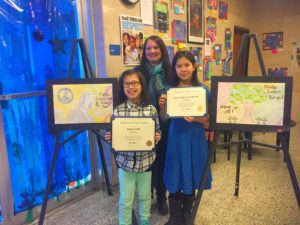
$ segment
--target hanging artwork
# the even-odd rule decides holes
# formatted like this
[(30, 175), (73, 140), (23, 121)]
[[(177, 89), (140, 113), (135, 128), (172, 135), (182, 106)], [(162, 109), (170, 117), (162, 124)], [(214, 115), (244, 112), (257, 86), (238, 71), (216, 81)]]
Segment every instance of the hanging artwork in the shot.
[(206, 82), (204, 81), (209, 81), (211, 79), (212, 73), (212, 59), (209, 57), (204, 57), (203, 62), (203, 81)]
[(225, 31), (225, 50), (230, 50), (231, 48), (231, 42), (232, 32), (230, 28), (226, 28)]
[(183, 14), (184, 14), (185, 8), (185, 1), (183, 0), (174, 0), (173, 2), (174, 12), (176, 15)]
[(207, 17), (206, 20), (206, 37), (210, 38), (213, 43), (216, 39), (216, 18), (212, 17)]
[(285, 77), (287, 76), (287, 72), (288, 68), (286, 67), (282, 67), (280, 68), (268, 68), (268, 76), (275, 77)]
[(208, 7), (211, 12), (211, 14), (214, 14), (216, 11), (218, 7), (218, 0), (208, 0)]
[(188, 38), (188, 42), (195, 43), (199, 44), (204, 42), (204, 9), (203, 0), (189, 0), (188, 3), (188, 10), (187, 8), (188, 13), (187, 17), (188, 25), (187, 34)]
[(226, 20), (228, 20), (228, 3), (223, 1), (219, 1), (219, 19), (224, 20), (228, 21)]
[(194, 56), (197, 66), (198, 70), (201, 71), (203, 70), (202, 61), (202, 48), (200, 47), (190, 47), (190, 51)]
[(167, 46), (167, 49), (170, 62), (172, 63), (172, 62), (174, 55), (174, 47), (172, 46)]
[(172, 44), (175, 44), (182, 43), (186, 42), (186, 23), (183, 21), (177, 20), (173, 20), (172, 25)]
[(298, 41), (294, 40), (293, 39), (290, 43), (291, 46), (290, 62), (291, 62), (290, 67), (290, 71), (293, 72), (298, 72), (300, 67), (300, 43)]
[(263, 33), (262, 41), (263, 41), (262, 45), (262, 49), (265, 50), (274, 50), (272, 51), (279, 49), (279, 48), (283, 48), (283, 32), (274, 32), (272, 33)]
[(221, 63), (221, 55), (222, 45), (220, 44), (215, 44), (213, 47), (213, 59), (215, 60), (216, 64), (216, 65), (220, 65)]
[(158, 0), (156, 0), (154, 4), (154, 29), (158, 30), (159, 32), (166, 33), (169, 29), (169, 20), (168, 3), (166, 2), (162, 2)]
[(139, 65), (141, 60), (143, 45), (143, 25), (142, 20), (141, 18), (122, 15), (120, 17), (120, 22), (122, 50), (122, 61), (123, 65)]
[(222, 61), (222, 75), (225, 76), (229, 76), (230, 74), (230, 60), (224, 59)]

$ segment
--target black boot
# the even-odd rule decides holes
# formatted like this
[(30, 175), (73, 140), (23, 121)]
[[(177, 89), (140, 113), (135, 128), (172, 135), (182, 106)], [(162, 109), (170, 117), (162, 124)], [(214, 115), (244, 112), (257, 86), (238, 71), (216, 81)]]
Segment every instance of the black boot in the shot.
[(168, 205), (167, 204), (165, 196), (164, 198), (157, 198), (157, 200), (158, 210), (161, 215), (167, 215), (169, 211)]
[(183, 206), (183, 219), (184, 217), (183, 225), (192, 225), (194, 224), (192, 220), (191, 222), (191, 218), (192, 210), (194, 205), (195, 197), (193, 196), (185, 196), (184, 194), (183, 198), (183, 202), (182, 200)]
[(167, 223), (164, 224), (166, 225), (183, 225), (183, 219), (182, 202), (180, 200), (176, 200), (172, 199), (169, 198), (169, 205), (170, 213), (170, 217)]

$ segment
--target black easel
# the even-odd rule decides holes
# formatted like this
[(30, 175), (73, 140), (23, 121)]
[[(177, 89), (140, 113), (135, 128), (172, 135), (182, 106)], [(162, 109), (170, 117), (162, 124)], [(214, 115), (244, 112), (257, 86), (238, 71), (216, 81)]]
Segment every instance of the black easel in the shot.
[[(217, 145), (215, 142), (212, 147), (221, 146), (227, 146), (235, 144), (239, 145), (238, 146), (237, 159), (236, 169), (236, 173), (235, 190), (234, 195), (237, 196), (239, 195), (239, 182), (240, 174), (241, 154), (241, 150), (243, 144), (251, 148), (253, 144), (270, 148), (278, 149), (282, 149), (284, 154), (284, 158), (287, 165), (294, 191), (299, 209), (300, 207), (300, 191), (296, 175), (293, 167), (288, 148), (289, 138), (285, 133), (289, 133), (291, 128), (295, 126), (295, 122), (290, 120), (290, 124), (282, 126), (280, 129), (268, 130), (268, 132), (276, 132), (278, 139), (278, 143), (281, 143), (281, 146), (277, 146), (260, 143), (252, 141), (252, 131), (247, 134), (251, 135), (243, 135), (243, 131), (239, 131), (239, 141), (233, 142), (229, 142)], [(237, 60), (233, 70), (233, 76), (236, 76), (239, 62), (240, 62), (241, 56), (245, 55), (247, 50), (247, 46), (250, 42), (250, 38), (253, 38), (261, 70), (263, 76), (267, 76), (265, 68), (263, 61), (262, 54), (260, 50), (256, 34), (244, 34), (241, 42), (242, 42), (239, 52)], [(218, 140), (219, 132), (216, 132), (214, 142)], [(244, 70), (246, 64), (244, 62)], [(260, 130), (261, 133), (265, 131)]]
[[(49, 173), (48, 175), (46, 188), (43, 201), (42, 208), (40, 215), (39, 222), (38, 224), (41, 225), (43, 224), (47, 206), (48, 196), (51, 190), (52, 180), (53, 175), (58, 152), (59, 148), (68, 142), (73, 139), (85, 130), (81, 130), (72, 135), (64, 141), (60, 142), (60, 137), (62, 130), (56, 132), (56, 136), (55, 145), (51, 161)], [(72, 69), (73, 61), (77, 44), (79, 44), (85, 75), (85, 79), (94, 78), (91, 67), (83, 40), (84, 39), (77, 39), (73, 40), (69, 66), (68, 73), (68, 78), (70, 78)], [(110, 184), (106, 163), (104, 155), (103, 148), (100, 135), (97, 130), (90, 130), (96, 135), (101, 161), (106, 183), (107, 190), (109, 195), (112, 196), (112, 190)]]

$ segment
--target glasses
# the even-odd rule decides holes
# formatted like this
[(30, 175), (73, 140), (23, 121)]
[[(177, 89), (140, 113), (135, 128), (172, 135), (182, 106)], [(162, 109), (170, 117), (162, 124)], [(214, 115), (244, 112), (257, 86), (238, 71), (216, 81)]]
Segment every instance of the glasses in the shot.
[(126, 88), (129, 88), (131, 86), (135, 88), (136, 87), (141, 84), (140, 83), (139, 81), (133, 81), (131, 82), (125, 83), (122, 85)]

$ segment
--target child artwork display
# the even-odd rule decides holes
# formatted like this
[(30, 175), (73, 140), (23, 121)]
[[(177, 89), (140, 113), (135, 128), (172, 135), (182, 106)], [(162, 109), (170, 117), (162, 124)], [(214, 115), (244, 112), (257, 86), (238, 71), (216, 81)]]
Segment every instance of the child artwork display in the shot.
[(213, 43), (216, 39), (216, 18), (212, 17), (207, 17), (206, 20), (206, 37), (210, 38)]
[(203, 81), (205, 82), (210, 80), (212, 75), (212, 59), (209, 57), (204, 57), (203, 62)]
[(184, 14), (185, 8), (185, 1), (183, 0), (175, 0), (173, 1), (174, 13), (177, 15)]
[(219, 19), (224, 20), (228, 21), (226, 20), (228, 20), (228, 3), (223, 1), (219, 1)]
[(229, 76), (230, 74), (230, 60), (224, 59), (222, 61), (222, 75), (225, 76)]
[(170, 62), (172, 62), (174, 55), (174, 47), (172, 46), (167, 46), (167, 49)]
[(268, 68), (268, 76), (275, 77), (285, 77), (287, 76), (287, 72), (288, 68), (286, 67), (282, 67), (280, 68)]
[(215, 12), (218, 8), (218, 0), (208, 0), (208, 8), (211, 12), (211, 14), (214, 14)]
[(92, 79), (65, 79), (47, 80), (46, 85), (47, 105), (48, 109), (49, 125), (50, 132), (53, 133), (58, 130), (62, 129), (69, 130), (76, 129), (101, 128), (101, 126), (109, 126), (111, 115), (112, 117), (116, 94), (117, 78), (94, 78)]
[(225, 50), (230, 50), (231, 48), (231, 44), (232, 32), (230, 28), (226, 28), (225, 31)]
[(186, 23), (183, 21), (177, 20), (173, 20), (172, 25), (172, 33), (171, 31), (172, 39), (172, 44), (185, 43), (186, 41)]
[(257, 129), (257, 126), (270, 127), (280, 127), (289, 123), (290, 119), (291, 108), (292, 78), (290, 77), (238, 77), (217, 77), (215, 75), (212, 79), (212, 99), (213, 105), (211, 111), (213, 127), (214, 125), (229, 129), (230, 125), (238, 127), (239, 130), (246, 130)]
[(166, 33), (169, 29), (169, 20), (168, 3), (166, 2), (164, 2), (157, 0), (154, 3), (154, 29), (158, 30), (159, 32)]
[(264, 33), (262, 39), (263, 43), (262, 44), (262, 49), (265, 50), (270, 50), (274, 51), (280, 48), (283, 48), (283, 32), (275, 32), (271, 33)]
[(190, 47), (190, 51), (194, 56), (197, 66), (198, 70), (201, 71), (203, 70), (202, 61), (202, 48), (200, 47)]
[(220, 44), (215, 44), (213, 47), (213, 59), (215, 60), (216, 64), (216, 65), (220, 65), (221, 63), (221, 55), (222, 45)]
[(141, 18), (122, 15), (120, 17), (121, 41), (122, 45), (121, 50), (122, 48), (122, 61), (123, 65), (139, 65), (141, 59), (143, 47), (143, 37), (144, 39), (143, 30), (143, 23)]

